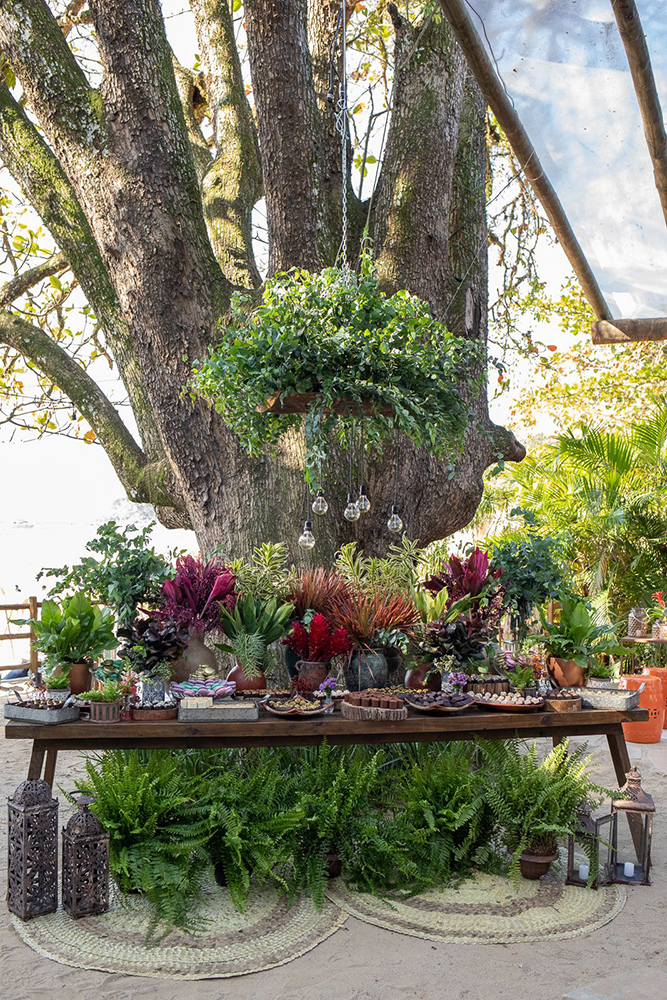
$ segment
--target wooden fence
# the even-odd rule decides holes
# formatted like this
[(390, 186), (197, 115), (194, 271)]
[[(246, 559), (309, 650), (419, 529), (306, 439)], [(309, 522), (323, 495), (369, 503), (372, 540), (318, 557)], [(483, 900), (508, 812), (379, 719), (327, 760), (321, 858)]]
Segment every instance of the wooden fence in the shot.
[[(0, 641), (6, 641), (30, 639), (30, 647), (29, 663), (24, 663), (0, 666), (0, 680), (2, 675), (13, 670), (29, 668), (30, 673), (36, 673), (39, 667), (39, 657), (34, 645), (34, 631), (30, 629), (23, 632), (8, 632), (0, 635)], [(31, 596), (24, 603), (0, 604), (0, 612), (24, 612), (18, 617), (34, 619), (38, 618), (38, 610), (41, 606), (41, 602), (37, 601), (37, 597)], [(8, 626), (12, 623), (9, 615), (7, 621)]]

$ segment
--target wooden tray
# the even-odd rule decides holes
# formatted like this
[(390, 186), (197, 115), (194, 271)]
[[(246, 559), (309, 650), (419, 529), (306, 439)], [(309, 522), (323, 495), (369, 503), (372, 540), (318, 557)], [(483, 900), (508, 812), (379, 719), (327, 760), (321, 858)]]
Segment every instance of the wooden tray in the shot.
[(313, 710), (305, 711), (297, 708), (281, 709), (273, 708), (269, 701), (263, 702), (263, 708), (270, 713), (280, 717), (298, 717), (305, 718), (325, 714), (330, 710), (330, 706), (323, 706), (315, 705)]
[(543, 710), (545, 706), (545, 700), (541, 700), (539, 704), (523, 705), (511, 705), (503, 703), (486, 701), (475, 699), (474, 702), (477, 707), (481, 709), (488, 708), (513, 713), (522, 713)]
[(166, 721), (176, 719), (178, 715), (178, 706), (170, 709), (149, 709), (133, 708), (131, 711), (133, 721), (151, 722)]
[(471, 697), (465, 705), (454, 707), (450, 707), (439, 705), (434, 705), (424, 706), (411, 701), (409, 697), (404, 697), (404, 703), (409, 707), (421, 712), (427, 713), (444, 714), (459, 714), (471, 707), (476, 701)]
[(546, 703), (548, 710), (560, 713), (570, 713), (580, 711), (582, 707), (582, 702), (581, 697), (568, 699), (562, 698), (550, 698), (546, 697)]
[[(269, 397), (265, 403), (259, 404), (256, 408), (257, 412), (279, 414), (307, 414), (309, 406), (316, 400), (318, 394), (314, 392), (296, 393), (285, 396), (281, 401), (279, 392)], [(392, 415), (394, 410), (390, 405), (370, 400), (358, 401), (344, 398), (340, 398), (334, 402), (333, 406), (325, 408), (325, 412), (340, 414)]]

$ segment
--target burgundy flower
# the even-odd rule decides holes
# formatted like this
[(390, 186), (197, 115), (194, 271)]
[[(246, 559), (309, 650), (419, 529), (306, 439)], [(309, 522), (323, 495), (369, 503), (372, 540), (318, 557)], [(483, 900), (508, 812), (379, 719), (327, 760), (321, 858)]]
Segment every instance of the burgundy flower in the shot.
[(175, 577), (163, 584), (163, 605), (155, 614), (161, 619), (184, 625), (194, 632), (204, 633), (219, 627), (220, 605), (231, 611), (236, 604), (235, 577), (216, 557), (205, 563), (201, 558), (188, 555), (177, 560)]

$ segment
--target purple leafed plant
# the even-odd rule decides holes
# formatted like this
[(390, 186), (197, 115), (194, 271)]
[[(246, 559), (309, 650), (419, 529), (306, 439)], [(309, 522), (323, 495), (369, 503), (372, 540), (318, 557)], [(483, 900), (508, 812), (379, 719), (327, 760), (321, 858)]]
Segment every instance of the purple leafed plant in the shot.
[(205, 633), (219, 627), (220, 605), (229, 610), (234, 608), (236, 601), (235, 585), (236, 577), (216, 557), (206, 562), (199, 557), (188, 555), (177, 559), (175, 577), (163, 584), (163, 602), (161, 608), (156, 612), (157, 616), (185, 626), (195, 633)]
[(476, 597), (494, 580), (500, 576), (501, 570), (490, 572), (488, 554), (479, 548), (475, 548), (466, 558), (462, 559), (454, 555), (450, 556), (448, 561), (444, 562), (439, 573), (432, 576), (423, 584), (424, 588), (435, 594), (446, 588), (448, 591), (450, 604), (466, 596)]

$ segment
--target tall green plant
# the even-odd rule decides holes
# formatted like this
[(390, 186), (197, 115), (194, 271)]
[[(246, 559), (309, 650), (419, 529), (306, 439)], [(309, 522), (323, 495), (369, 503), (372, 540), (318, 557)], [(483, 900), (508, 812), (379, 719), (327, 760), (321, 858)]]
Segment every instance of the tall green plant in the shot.
[(83, 593), (77, 593), (59, 607), (57, 603), (48, 599), (43, 602), (40, 619), (16, 621), (20, 625), (30, 625), (35, 633), (35, 648), (43, 653), (47, 666), (52, 670), (59, 667), (66, 671), (74, 663), (86, 662), (97, 658), (102, 652), (115, 644), (113, 613), (107, 608), (100, 608), (92, 604), (88, 596)]

